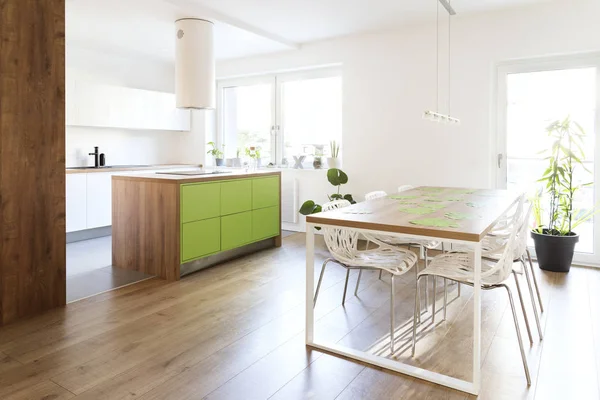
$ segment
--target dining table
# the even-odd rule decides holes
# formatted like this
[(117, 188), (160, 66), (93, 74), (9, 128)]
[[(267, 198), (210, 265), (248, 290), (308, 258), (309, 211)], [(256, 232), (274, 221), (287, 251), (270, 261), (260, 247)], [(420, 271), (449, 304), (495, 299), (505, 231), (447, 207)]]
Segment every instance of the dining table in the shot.
[[(376, 199), (362, 202), (338, 209), (309, 215), (306, 219), (306, 301), (305, 342), (307, 346), (428, 381), (478, 396), (481, 385), (481, 272), (482, 240), (492, 229), (518, 202), (521, 194), (507, 190), (422, 186)], [(474, 269), (472, 298), (473, 306), (472, 380), (468, 381), (423, 368), (394, 359), (315, 338), (314, 329), (315, 324), (314, 313), (315, 231), (317, 227), (346, 229), (373, 235), (386, 235), (418, 240), (436, 240), (444, 243), (460, 245), (461, 251), (473, 252), (472, 260)]]

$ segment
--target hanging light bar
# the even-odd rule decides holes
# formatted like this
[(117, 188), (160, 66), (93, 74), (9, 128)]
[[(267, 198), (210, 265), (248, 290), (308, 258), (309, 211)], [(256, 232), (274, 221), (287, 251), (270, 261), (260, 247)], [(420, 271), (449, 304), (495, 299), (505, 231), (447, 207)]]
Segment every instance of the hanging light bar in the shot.
[(448, 0), (439, 0), (436, 22), (436, 95), (436, 107), (439, 107), (439, 31), (439, 4), (442, 4), (449, 14), (448, 29), (448, 114), (442, 114), (436, 111), (426, 110), (423, 114), (423, 119), (435, 122), (450, 124), (460, 124), (460, 119), (450, 116), (450, 59), (451, 49), (450, 42), (451, 26), (450, 21), (452, 16), (456, 15), (455, 11)]
[(448, 0), (438, 0), (441, 5), (446, 9), (450, 16), (452, 16), (456, 15), (456, 13), (455, 11)]

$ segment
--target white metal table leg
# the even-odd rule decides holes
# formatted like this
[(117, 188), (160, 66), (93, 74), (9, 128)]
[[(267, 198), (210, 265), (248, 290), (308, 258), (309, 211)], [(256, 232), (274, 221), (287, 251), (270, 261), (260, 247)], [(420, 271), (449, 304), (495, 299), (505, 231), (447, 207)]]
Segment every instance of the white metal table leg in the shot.
[(306, 306), (305, 315), (306, 319), (305, 334), (305, 344), (312, 344), (314, 340), (314, 313), (313, 309), (314, 305), (313, 301), (314, 281), (314, 228), (313, 224), (307, 223), (306, 228)]
[(473, 335), (473, 386), (475, 394), (479, 394), (481, 379), (481, 290), (481, 242), (474, 244), (474, 250), (473, 254), (474, 258), (474, 284), (473, 293), (474, 303), (473, 307), (474, 311), (474, 316), (473, 320), (474, 324)]

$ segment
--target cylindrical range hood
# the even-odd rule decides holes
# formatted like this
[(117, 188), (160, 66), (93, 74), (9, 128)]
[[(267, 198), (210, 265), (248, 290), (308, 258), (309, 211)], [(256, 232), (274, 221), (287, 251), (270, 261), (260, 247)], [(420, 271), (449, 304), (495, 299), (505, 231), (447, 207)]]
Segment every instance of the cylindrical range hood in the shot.
[(183, 18), (175, 21), (176, 29), (176, 104), (177, 108), (194, 109), (215, 109), (215, 94), (216, 90), (213, 33), (213, 23), (204, 19), (194, 18)]

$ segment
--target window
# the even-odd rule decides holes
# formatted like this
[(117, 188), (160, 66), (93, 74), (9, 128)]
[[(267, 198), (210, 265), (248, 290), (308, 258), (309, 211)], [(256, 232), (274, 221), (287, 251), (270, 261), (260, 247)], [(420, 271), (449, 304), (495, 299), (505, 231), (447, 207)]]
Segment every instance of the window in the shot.
[[(499, 162), (498, 184), (501, 187), (530, 193), (540, 188), (539, 178), (547, 167), (544, 150), (550, 147), (551, 141), (545, 129), (551, 122), (569, 117), (581, 125), (587, 134), (584, 140), (585, 169), (579, 168), (575, 174), (575, 180), (580, 183), (592, 182), (592, 185), (583, 187), (576, 196), (574, 208), (580, 212), (594, 208), (600, 195), (600, 187), (595, 184), (595, 178), (600, 172), (600, 164), (595, 162), (596, 154), (600, 149), (597, 141), (600, 94), (600, 58), (565, 58), (544, 62), (523, 62), (518, 64), (505, 66), (499, 69), (499, 153), (506, 157), (506, 163)], [(577, 228), (580, 238), (576, 248), (575, 262), (588, 265), (600, 263), (600, 242), (598, 233), (600, 228), (600, 219), (594, 217)]]
[(223, 81), (219, 83), (218, 139), (225, 147), (225, 158), (235, 158), (239, 149), (242, 157), (246, 148), (253, 146), (260, 147), (263, 165), (270, 162), (277, 165), (287, 162), (289, 166), (294, 164), (294, 157), (305, 156), (303, 166), (312, 166), (314, 155), (329, 156), (329, 141), (341, 142), (342, 134), (342, 79), (340, 71), (328, 69), (298, 73)]

